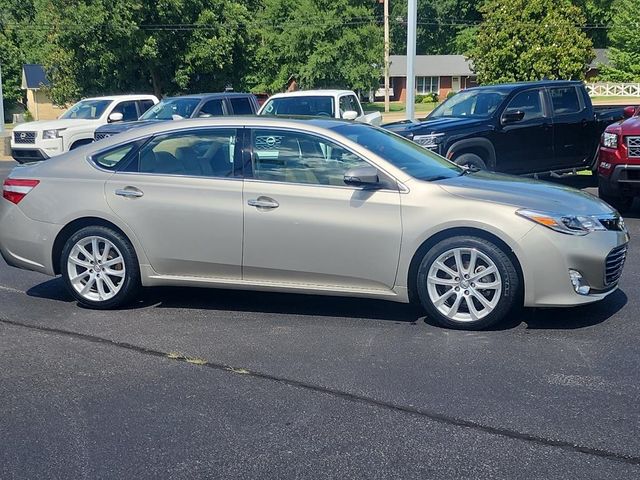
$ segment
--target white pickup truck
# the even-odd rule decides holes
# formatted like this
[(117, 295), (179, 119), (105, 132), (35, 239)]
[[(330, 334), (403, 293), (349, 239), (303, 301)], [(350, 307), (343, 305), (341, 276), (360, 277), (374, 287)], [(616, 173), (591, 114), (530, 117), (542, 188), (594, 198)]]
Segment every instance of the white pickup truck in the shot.
[(365, 114), (357, 96), (353, 91), (345, 90), (309, 90), (305, 91), (298, 91), (276, 94), (270, 97), (264, 104), (257, 115), (305, 116), (317, 116), (351, 120), (380, 126), (382, 119), (380, 112)]
[(98, 127), (108, 123), (123, 121), (134, 121), (149, 108), (158, 103), (158, 99), (152, 95), (122, 95), (84, 99), (74, 105), (56, 120), (28, 122), (17, 126), (13, 129), (11, 140), (11, 147), (12, 157), (20, 163), (45, 160), (83, 145), (93, 142), (94, 132)]

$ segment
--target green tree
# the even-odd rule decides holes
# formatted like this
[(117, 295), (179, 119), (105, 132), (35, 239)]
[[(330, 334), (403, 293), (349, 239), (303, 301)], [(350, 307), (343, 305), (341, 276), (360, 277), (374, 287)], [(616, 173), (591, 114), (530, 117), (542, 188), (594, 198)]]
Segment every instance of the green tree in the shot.
[(587, 28), (584, 30), (592, 41), (594, 48), (604, 48), (608, 46), (607, 31), (607, 25), (610, 23), (613, 11), (612, 6), (613, 0), (574, 0), (574, 3), (581, 8), (586, 19)]
[(475, 45), (468, 53), (480, 83), (491, 83), (538, 80), (543, 78), (556, 79), (583, 79), (586, 67), (594, 57), (591, 41), (582, 29), (585, 23), (585, 18), (581, 10), (568, 0), (487, 0), (479, 9), (483, 15), (483, 23), (479, 26)]
[(294, 75), (303, 88), (327, 87), (346, 87), (367, 91), (378, 84), (382, 72), (383, 44), (382, 26), (374, 18), (376, 6), (374, 2), (365, 3), (357, 0), (301, 0), (294, 2), (287, 0), (265, 0), (264, 5), (257, 15), (255, 26), (259, 35), (253, 72), (248, 81), (255, 91), (275, 92), (283, 90), (289, 78)]
[(637, 13), (637, 0), (615, 0), (613, 6), (612, 24), (609, 33), (610, 46), (609, 55), (611, 65), (602, 67), (600, 77), (605, 80), (623, 82), (640, 82), (640, 35), (636, 34), (640, 24)]

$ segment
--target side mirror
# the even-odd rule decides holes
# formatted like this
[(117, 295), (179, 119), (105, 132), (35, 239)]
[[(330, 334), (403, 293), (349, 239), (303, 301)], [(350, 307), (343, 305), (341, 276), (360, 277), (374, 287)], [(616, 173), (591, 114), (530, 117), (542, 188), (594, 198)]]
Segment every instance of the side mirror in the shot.
[(359, 116), (359, 114), (355, 111), (346, 111), (342, 114), (342, 118), (346, 120), (354, 120), (358, 118)]
[(501, 120), (502, 124), (504, 125), (518, 122), (524, 119), (525, 112), (520, 110), (508, 110), (503, 113)]
[(624, 118), (628, 118), (633, 117), (636, 111), (636, 107), (634, 106), (628, 106), (624, 108), (624, 113), (623, 111)]
[(380, 182), (377, 169), (371, 166), (367, 166), (365, 167), (357, 167), (350, 169), (346, 172), (345, 172), (343, 181), (346, 185), (366, 187), (367, 186), (377, 186)]
[(114, 112), (109, 115), (108, 120), (109, 123), (118, 122), (122, 121), (123, 119), (123, 114), (119, 112)]

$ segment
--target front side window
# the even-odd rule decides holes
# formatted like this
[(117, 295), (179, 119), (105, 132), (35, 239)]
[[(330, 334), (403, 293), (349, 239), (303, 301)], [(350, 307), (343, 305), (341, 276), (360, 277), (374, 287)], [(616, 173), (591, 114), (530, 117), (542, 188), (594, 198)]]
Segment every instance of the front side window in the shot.
[(496, 90), (486, 90), (470, 90), (459, 92), (438, 106), (427, 118), (458, 117), (464, 117), (487, 118), (491, 116), (502, 103), (507, 93)]
[(559, 115), (577, 113), (581, 111), (580, 103), (578, 97), (576, 88), (571, 86), (572, 87), (552, 88), (549, 89), (553, 107), (554, 114)]
[(369, 166), (366, 162), (355, 154), (325, 139), (308, 134), (295, 132), (262, 129), (253, 131), (252, 142), (252, 164), (254, 178), (261, 180), (320, 185), (344, 186), (344, 175), (350, 168)]
[(340, 97), (339, 101), (340, 105), (340, 116), (342, 117), (346, 111), (355, 111), (359, 116), (362, 115), (362, 111), (361, 111), (359, 103), (357, 99), (354, 95), (346, 95), (341, 97)]
[(200, 102), (200, 98), (174, 98), (164, 100), (157, 104), (140, 117), (140, 120), (170, 120), (188, 118), (192, 116), (196, 108)]
[(133, 121), (138, 119), (138, 114), (136, 105), (136, 101), (124, 101), (117, 104), (111, 113), (121, 113), (123, 116), (123, 121)]
[(260, 114), (264, 115), (320, 116), (334, 117), (334, 101), (333, 97), (327, 96), (293, 96), (291, 97), (285, 97), (275, 98), (268, 101)]
[(529, 91), (522, 92), (516, 95), (509, 103), (505, 111), (522, 111), (524, 114), (523, 121), (544, 117), (542, 94), (542, 90), (527, 90)]
[(215, 99), (207, 102), (203, 105), (198, 114), (198, 118), (205, 118), (215, 116), (223, 116), (224, 114), (223, 107), (223, 103), (222, 99)]
[(59, 118), (68, 119), (99, 119), (103, 114), (107, 108), (112, 102), (111, 100), (82, 100), (74, 105)]
[(137, 154), (135, 162), (128, 166), (127, 171), (164, 175), (178, 175), (198, 177), (233, 177), (236, 139), (236, 129), (217, 129), (215, 130), (193, 131), (162, 135), (153, 139), (141, 149)]

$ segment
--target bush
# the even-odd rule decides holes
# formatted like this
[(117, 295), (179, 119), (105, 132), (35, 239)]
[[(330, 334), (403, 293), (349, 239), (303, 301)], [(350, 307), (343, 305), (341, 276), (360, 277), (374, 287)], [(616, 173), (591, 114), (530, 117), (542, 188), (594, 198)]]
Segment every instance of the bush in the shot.
[(24, 114), (24, 118), (26, 122), (30, 122), (34, 120), (34, 118), (30, 111), (26, 110), (25, 110)]
[(433, 92), (424, 96), (422, 103), (437, 103), (439, 99), (439, 97), (437, 93)]

